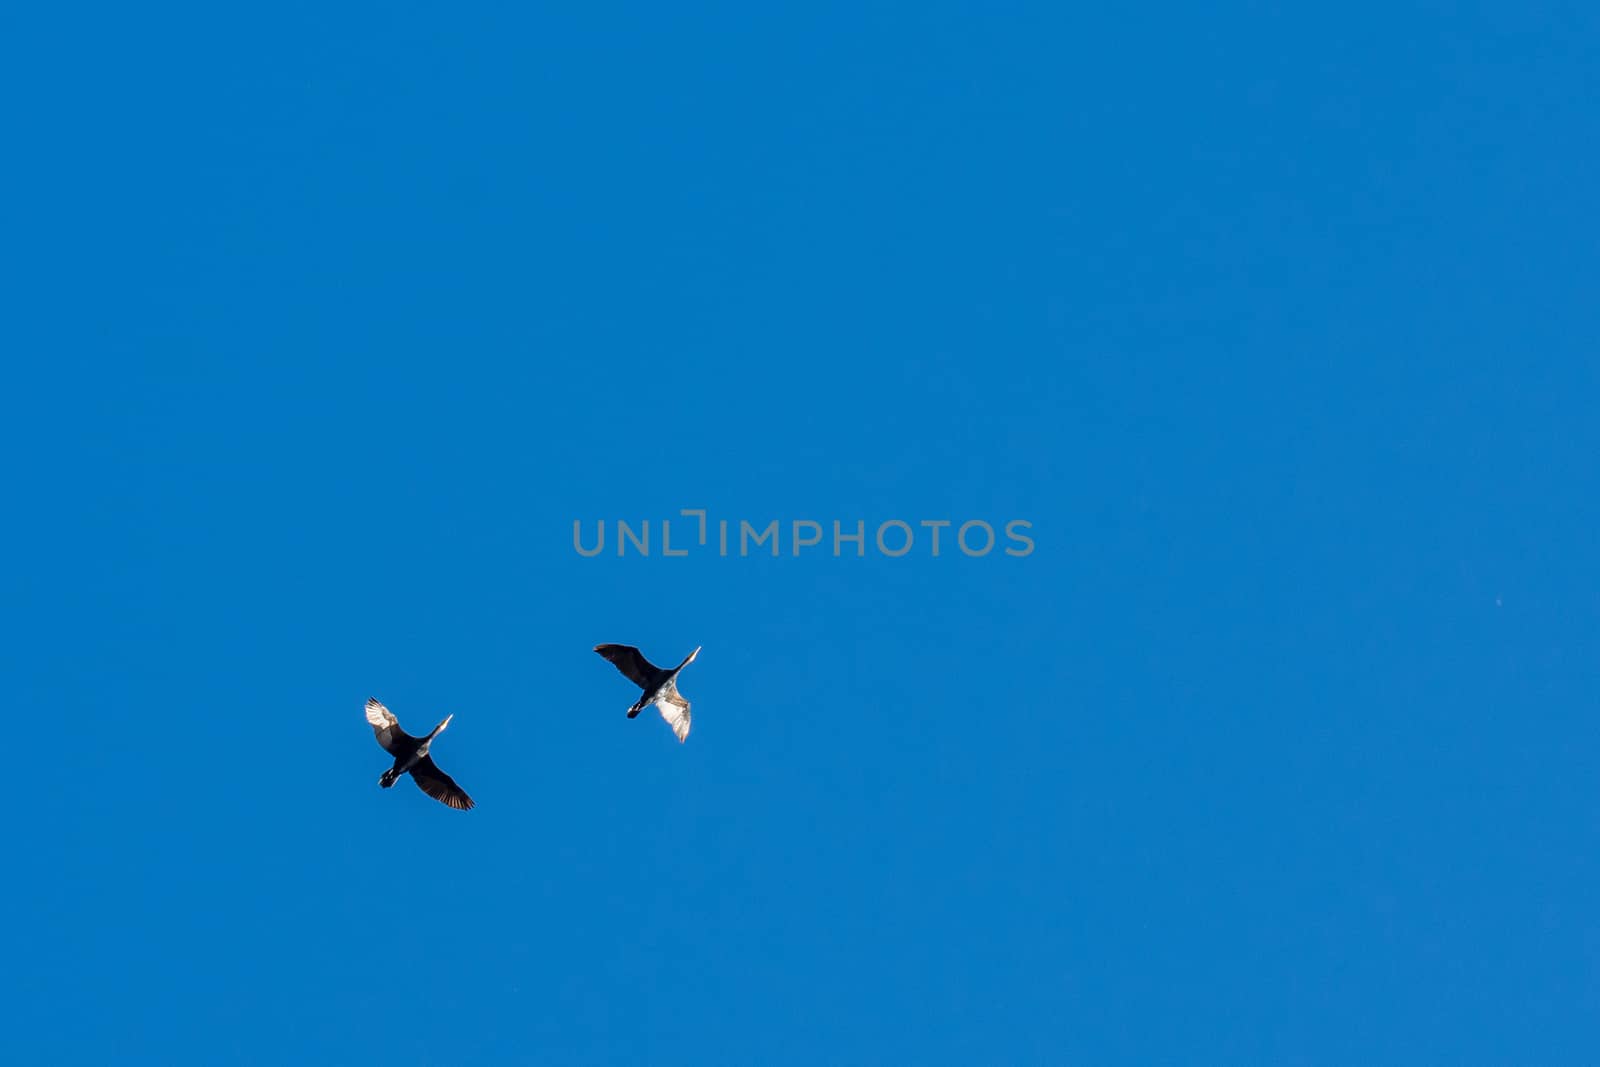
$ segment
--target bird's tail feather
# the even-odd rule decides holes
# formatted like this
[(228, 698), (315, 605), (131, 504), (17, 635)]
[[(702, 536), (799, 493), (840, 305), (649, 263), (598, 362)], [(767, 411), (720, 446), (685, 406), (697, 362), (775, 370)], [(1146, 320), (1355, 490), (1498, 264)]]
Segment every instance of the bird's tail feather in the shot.
[(379, 783), (382, 788), (390, 788), (400, 776), (400, 772), (393, 768), (384, 771), (380, 778)]

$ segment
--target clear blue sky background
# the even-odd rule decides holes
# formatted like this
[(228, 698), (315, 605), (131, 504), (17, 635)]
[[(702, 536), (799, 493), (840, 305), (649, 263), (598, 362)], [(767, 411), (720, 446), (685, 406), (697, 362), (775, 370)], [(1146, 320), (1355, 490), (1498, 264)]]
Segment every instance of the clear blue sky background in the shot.
[[(560, 16), (509, 5), (446, 13), (312, 4), (6, 13), (6, 96), (3, 693), (8, 747), (2, 1058), (11, 1063), (1596, 1062), (1596, 753), (1600, 274), (1593, 6), (1389, 4), (1286, 15), (1267, 5), (1073, 12), (1060, 5), (606, 6)], [(1032, 521), (1031, 557), (578, 558), (571, 522), (670, 517), (686, 506), (733, 519)], [(455, 712), (436, 755), (480, 804), (466, 815), (376, 781), (386, 762), (361, 714), (375, 694), (417, 730)], [(661, 661), (706, 648), (683, 678), (696, 726), (680, 747), (657, 717), (623, 718), (636, 693), (590, 646), (633, 642)]]

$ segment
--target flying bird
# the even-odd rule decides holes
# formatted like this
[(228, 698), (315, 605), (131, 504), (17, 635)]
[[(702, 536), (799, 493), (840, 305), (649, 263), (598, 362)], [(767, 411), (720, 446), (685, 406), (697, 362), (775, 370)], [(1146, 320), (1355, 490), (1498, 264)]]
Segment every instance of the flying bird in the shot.
[(395, 716), (374, 697), (366, 702), (366, 718), (374, 729), (378, 743), (394, 757), (394, 765), (379, 778), (380, 787), (390, 788), (402, 774), (410, 773), (417, 786), (429, 796), (454, 809), (467, 810), (474, 807), (474, 803), (452, 778), (437, 767), (429, 754), (431, 743), (448, 725), (454, 714), (447, 716), (426, 737), (416, 738), (402, 730)]
[(653, 702), (680, 742), (686, 741), (690, 728), (690, 702), (679, 694), (675, 680), (679, 672), (696, 658), (701, 648), (696, 648), (675, 668), (667, 670), (653, 666), (636, 647), (614, 644), (602, 644), (595, 647), (595, 651), (616, 666), (620, 672), (644, 690), (643, 696), (626, 712), (629, 718), (635, 718), (641, 710)]

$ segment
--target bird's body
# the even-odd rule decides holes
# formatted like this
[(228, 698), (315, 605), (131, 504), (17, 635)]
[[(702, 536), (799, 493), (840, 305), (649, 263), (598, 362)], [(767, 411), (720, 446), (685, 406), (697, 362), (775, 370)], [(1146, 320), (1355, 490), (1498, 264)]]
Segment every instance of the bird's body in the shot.
[(600, 644), (594, 650), (613, 664), (623, 674), (644, 690), (643, 696), (628, 710), (627, 716), (632, 719), (653, 702), (680, 742), (686, 741), (690, 726), (690, 702), (678, 693), (675, 676), (697, 657), (700, 647), (696, 648), (676, 667), (669, 670), (656, 667), (648, 661), (636, 647), (616, 644)]
[(416, 738), (402, 730), (395, 716), (375, 698), (368, 698), (365, 717), (374, 730), (378, 744), (394, 756), (393, 766), (384, 772), (379, 781), (380, 787), (389, 788), (404, 774), (409, 773), (420, 789), (435, 799), (454, 809), (469, 810), (475, 803), (450, 777), (437, 767), (428, 753), (434, 738), (446, 728), (454, 715), (447, 716), (426, 737)]

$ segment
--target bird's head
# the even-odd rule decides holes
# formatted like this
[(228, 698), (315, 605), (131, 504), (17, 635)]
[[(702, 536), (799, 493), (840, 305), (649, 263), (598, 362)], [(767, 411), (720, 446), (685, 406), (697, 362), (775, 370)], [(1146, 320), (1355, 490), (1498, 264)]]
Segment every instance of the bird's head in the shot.
[(431, 736), (435, 736), (443, 732), (453, 718), (453, 713), (449, 715), (436, 726)]

